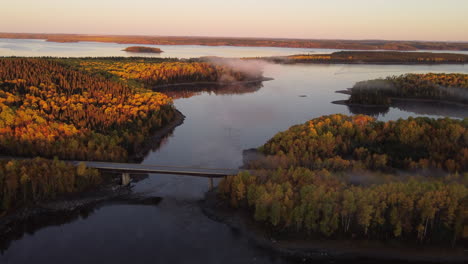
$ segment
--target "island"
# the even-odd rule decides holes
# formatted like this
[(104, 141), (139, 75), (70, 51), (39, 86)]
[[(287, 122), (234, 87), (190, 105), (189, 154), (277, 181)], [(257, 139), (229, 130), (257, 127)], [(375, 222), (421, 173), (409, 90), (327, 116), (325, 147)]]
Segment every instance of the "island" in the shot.
[(468, 74), (454, 73), (449, 74), (445, 73), (428, 73), (426, 74), (406, 74), (398, 76), (392, 76), (382, 79), (369, 80), (356, 83), (352, 88), (338, 92), (350, 95), (349, 100), (334, 102), (350, 105), (379, 106), (389, 106), (393, 105), (399, 101), (440, 102), (448, 104), (456, 104), (464, 107), (468, 107), (468, 99), (466, 95), (468, 87)]
[[(381, 249), (397, 247), (401, 254), (407, 246), (417, 244), (424, 247), (466, 245), (468, 241), (468, 154), (468, 124), (465, 120), (418, 118), (411, 118), (385, 122), (363, 115), (350, 116), (335, 114), (314, 119), (277, 134), (264, 145), (255, 150), (255, 158), (246, 162), (244, 171), (226, 178), (220, 184), (216, 195), (207, 196), (207, 212), (216, 219), (223, 219), (248, 233), (260, 233), (241, 225), (248, 220), (233, 223), (232, 218), (251, 219), (263, 230), (259, 239), (270, 248), (278, 248), (284, 245), (295, 252), (305, 252), (309, 249), (332, 255), (340, 251), (326, 247), (341, 241), (355, 241), (349, 243), (358, 245), (363, 241), (374, 241), (379, 244), (390, 240), (393, 246), (383, 245)], [(359, 247), (353, 254), (363, 257), (373, 255), (380, 248)], [(222, 218), (226, 207), (230, 208), (229, 218)], [(301, 243), (286, 243), (289, 241), (301, 241)], [(445, 256), (451, 259), (457, 254)], [(386, 259), (396, 257), (387, 255)]]
[(152, 47), (136, 46), (132, 46), (124, 49), (123, 51), (135, 53), (162, 53), (163, 51), (159, 48)]

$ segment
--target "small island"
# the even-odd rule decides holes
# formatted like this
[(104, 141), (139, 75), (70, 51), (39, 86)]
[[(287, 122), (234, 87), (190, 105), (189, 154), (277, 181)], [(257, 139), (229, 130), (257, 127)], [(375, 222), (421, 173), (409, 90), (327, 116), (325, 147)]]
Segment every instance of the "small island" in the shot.
[(162, 53), (163, 51), (161, 49), (152, 47), (138, 46), (132, 46), (124, 49), (123, 51), (127, 52), (138, 53)]
[(468, 87), (468, 74), (426, 73), (428, 74), (406, 74), (398, 76), (393, 76), (382, 79), (369, 80), (356, 83), (353, 88), (337, 92), (350, 95), (350, 100), (334, 102), (350, 105), (383, 106), (391, 106), (398, 100), (424, 101), (429, 102), (442, 102), (466, 106), (468, 102), (465, 95)]

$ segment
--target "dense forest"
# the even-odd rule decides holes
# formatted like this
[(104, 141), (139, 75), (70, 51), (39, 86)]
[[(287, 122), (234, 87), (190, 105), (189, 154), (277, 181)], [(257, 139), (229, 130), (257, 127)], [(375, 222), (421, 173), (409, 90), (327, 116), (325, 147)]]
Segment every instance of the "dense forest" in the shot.
[(428, 73), (426, 74), (408, 74), (388, 77), (384, 79), (379, 79), (360, 82), (356, 83), (353, 88), (346, 92), (351, 95), (347, 103), (352, 104), (381, 105), (390, 105), (393, 98), (416, 99), (425, 99), (447, 101), (468, 104), (467, 89), (468, 91), (468, 74), (448, 74), (442, 73), (440, 74)]
[(350, 237), (431, 241), (449, 241), (453, 243), (458, 239), (467, 240), (468, 231), (468, 120), (413, 118), (382, 122), (367, 116), (347, 116), (337, 114), (318, 118), (301, 125), (297, 125), (284, 132), (279, 133), (258, 150), (264, 157), (250, 162), (249, 168), (255, 170), (228, 177), (219, 185), (219, 194), (229, 201), (232, 206), (249, 208), (256, 220), (264, 223), (277, 233), (300, 232), (311, 235), (319, 234), (328, 237)]
[[(129, 60), (101, 60), (103, 59), (92, 60), (88, 59), (79, 61), (79, 67), (91, 72), (96, 72), (103, 71), (119, 77), (120, 79), (128, 81), (134, 81), (143, 85), (148, 88), (154, 88), (154, 86), (181, 83), (212, 82), (224, 83), (253, 80), (261, 80), (263, 77), (260, 69), (250, 69), (246, 71), (240, 69), (236, 69), (236, 65), (229, 60), (219, 59), (211, 63), (209, 59), (203, 60), (199, 59), (187, 61), (163, 61), (156, 63), (146, 59), (137, 60), (133, 59)], [(243, 64), (240, 60), (238, 63)]]
[(118, 35), (99, 35), (57, 34), (22, 33), (0, 33), (0, 38), (27, 39), (43, 39), (54, 42), (74, 42), (85, 41), (136, 44), (163, 45), (195, 45), (218, 46), (232, 46), (277, 47), (314, 48), (356, 50), (453, 50), (468, 50), (468, 43), (458, 42), (403, 41), (375, 40), (331, 40), (297, 39), (265, 38), (244, 38), (222, 37), (200, 37), (178, 36), (140, 36), (130, 35), (126, 36)]
[(445, 53), (415, 52), (378, 51), (341, 51), (328, 54), (302, 54), (287, 56), (266, 57), (256, 58), (245, 58), (248, 59), (260, 59), (275, 63), (286, 64), (302, 63), (345, 64), (461, 64), (468, 63), (468, 55), (463, 54)]
[[(63, 160), (127, 161), (133, 155), (142, 149), (142, 144), (158, 129), (167, 124), (175, 118), (176, 112), (172, 105), (172, 99), (165, 95), (146, 89), (159, 84), (205, 81), (225, 81), (242, 80), (251, 76), (226, 65), (218, 65), (200, 60), (180, 61), (176, 59), (138, 58), (0, 58), (0, 153), (5, 156), (56, 158)], [(57, 160), (35, 160), (31, 161), (7, 161), (0, 163), (0, 195), (2, 203), (0, 213), (8, 209), (44, 199), (54, 198), (58, 194), (77, 192), (99, 183), (100, 177), (95, 171), (80, 167), (74, 168)]]
[(164, 95), (146, 90), (136, 90), (123, 83), (113, 81), (98, 75), (93, 75), (72, 69), (53, 60), (41, 59), (4, 58), (0, 60), (0, 140), (0, 151), (5, 155), (24, 156), (33, 157), (38, 156), (51, 158), (57, 155), (60, 159), (125, 161), (154, 130), (164, 125), (173, 118), (174, 112), (171, 99)]
[(8, 210), (15, 207), (28, 205), (43, 200), (52, 199), (60, 195), (83, 191), (100, 183), (102, 180), (101, 176), (97, 170), (86, 168), (85, 164), (80, 164), (76, 167), (57, 159), (51, 160), (38, 158), (31, 160), (6, 161), (4, 160), (0, 161), (0, 216)]

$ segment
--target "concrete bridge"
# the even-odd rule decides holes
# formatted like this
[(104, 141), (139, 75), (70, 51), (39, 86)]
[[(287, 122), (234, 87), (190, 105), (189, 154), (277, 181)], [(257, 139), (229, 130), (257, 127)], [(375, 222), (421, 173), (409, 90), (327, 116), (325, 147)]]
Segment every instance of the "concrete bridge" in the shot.
[(130, 173), (159, 174), (185, 175), (190, 176), (209, 178), (210, 189), (213, 187), (213, 178), (223, 178), (229, 175), (237, 175), (242, 170), (234, 169), (226, 169), (204, 168), (191, 167), (169, 166), (163, 166), (149, 165), (126, 163), (99, 162), (85, 161), (73, 161), (72, 163), (76, 165), (83, 163), (89, 168), (93, 168), (102, 171), (121, 174), (122, 185), (128, 185), (130, 182)]
[[(211, 189), (213, 186), (213, 178), (223, 178), (230, 175), (235, 175), (243, 170), (235, 169), (207, 168), (172, 166), (146, 165), (133, 163), (121, 163), (105, 162), (83, 161), (66, 161), (64, 162), (68, 162), (76, 166), (81, 163), (85, 164), (89, 168), (93, 168), (105, 172), (121, 174), (121, 181), (122, 185), (127, 185), (131, 182), (130, 174), (161, 174), (182, 175), (208, 178)], [(0, 160), (29, 160), (29, 158), (6, 156), (0, 156)]]

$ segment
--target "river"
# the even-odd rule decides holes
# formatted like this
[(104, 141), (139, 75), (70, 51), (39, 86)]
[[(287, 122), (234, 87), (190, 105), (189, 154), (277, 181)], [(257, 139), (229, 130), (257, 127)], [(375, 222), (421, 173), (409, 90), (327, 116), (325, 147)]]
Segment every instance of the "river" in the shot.
[[(149, 196), (157, 196), (163, 199), (155, 206), (131, 205), (103, 205), (81, 215), (63, 221), (57, 220), (41, 223), (45, 226), (24, 235), (18, 240), (12, 241), (0, 255), (0, 263), (287, 263), (291, 261), (258, 248), (243, 235), (222, 224), (209, 219), (202, 212), (198, 202), (209, 188), (208, 180), (191, 177), (163, 175), (151, 175), (146, 179), (133, 185), (134, 192)], [(357, 81), (406, 73), (443, 72), (468, 73), (468, 66), (458, 65), (416, 66), (396, 65), (269, 65), (264, 66), (265, 76), (275, 78), (258, 87), (239, 89), (210, 90), (194, 93), (186, 92), (177, 96), (174, 106), (186, 116), (186, 120), (169, 135), (161, 145), (150, 152), (141, 163), (163, 165), (235, 168), (242, 164), (242, 150), (258, 147), (278, 132), (321, 115), (337, 113), (350, 114), (349, 107), (330, 103), (334, 101), (346, 99), (346, 95), (335, 93), (335, 91), (351, 87)], [(456, 117), (468, 117), (468, 111), (447, 109), (440, 110), (437, 106), (426, 105), (421, 107), (413, 104), (401, 109), (391, 108), (376, 115), (380, 120), (391, 120), (413, 116), (440, 117), (444, 115)], [(218, 52), (216, 47), (203, 47), (207, 54)], [(268, 54), (271, 48), (251, 48)], [(200, 56), (199, 50), (192, 50), (190, 54)], [(63, 50), (58, 50), (56, 54), (61, 56)], [(80, 56), (86, 51), (78, 51)], [(80, 45), (67, 43), (62, 45)], [(98, 56), (94, 52), (89, 56)]]

